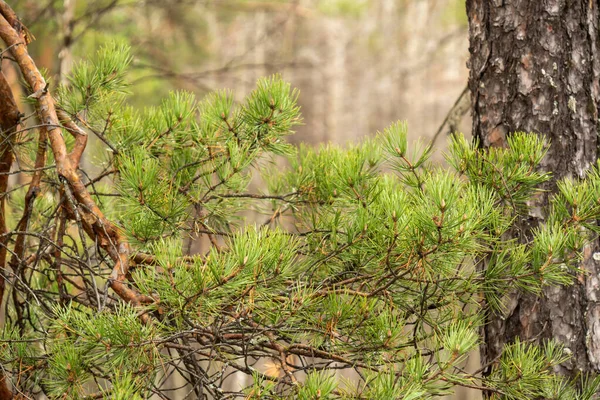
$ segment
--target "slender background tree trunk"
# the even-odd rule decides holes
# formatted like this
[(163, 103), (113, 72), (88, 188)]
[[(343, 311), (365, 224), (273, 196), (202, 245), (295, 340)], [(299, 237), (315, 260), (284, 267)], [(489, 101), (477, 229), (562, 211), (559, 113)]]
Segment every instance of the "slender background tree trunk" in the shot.
[[(506, 135), (516, 131), (534, 132), (546, 135), (552, 142), (544, 166), (556, 179), (568, 176), (581, 178), (598, 158), (599, 106), (600, 46), (599, 26), (600, 17), (598, 0), (467, 0), (471, 56), (469, 84), (472, 98), (473, 135), (479, 138), (484, 147), (505, 145)], [(565, 288), (549, 288), (541, 299), (516, 294), (509, 300), (505, 318), (492, 317), (485, 328), (485, 344), (482, 349), (482, 364), (493, 361), (501, 351), (504, 344), (515, 339), (539, 341), (553, 338), (564, 344), (573, 357), (560, 368), (562, 374), (573, 375), (580, 371), (600, 371), (600, 294), (599, 281), (600, 263), (595, 260), (594, 253), (600, 250), (597, 242), (584, 250), (584, 260), (581, 266), (588, 274), (578, 274), (576, 285)], [(531, 227), (543, 221), (544, 217), (533, 206), (525, 225)], [(553, 189), (555, 182), (551, 182), (547, 189)]]

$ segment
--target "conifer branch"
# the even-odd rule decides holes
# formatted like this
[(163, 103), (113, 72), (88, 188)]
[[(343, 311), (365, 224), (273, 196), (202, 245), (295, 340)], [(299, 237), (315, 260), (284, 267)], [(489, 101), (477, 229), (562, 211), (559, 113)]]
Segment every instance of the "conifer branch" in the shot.
[[(126, 281), (129, 265), (129, 245), (120, 231), (113, 223), (106, 219), (101, 211), (91, 197), (79, 176), (73, 160), (78, 161), (86, 142), (82, 141), (76, 147), (77, 151), (73, 153), (73, 157), (69, 157), (59, 124), (53, 98), (47, 90), (47, 85), (32, 59), (27, 52), (26, 42), (11, 25), (6, 18), (0, 18), (0, 36), (7, 46), (11, 46), (11, 53), (17, 62), (26, 81), (35, 93), (42, 93), (37, 99), (38, 104), (40, 121), (49, 126), (47, 133), (56, 163), (57, 174), (66, 180), (70, 187), (81, 208), (82, 222), (87, 232), (111, 257), (115, 264), (110, 279), (110, 286), (120, 297), (135, 306), (139, 306), (141, 302), (138, 294), (127, 286)], [(0, 4), (0, 10), (11, 10), (3, 0)], [(143, 313), (142, 318), (147, 321), (147, 315)]]

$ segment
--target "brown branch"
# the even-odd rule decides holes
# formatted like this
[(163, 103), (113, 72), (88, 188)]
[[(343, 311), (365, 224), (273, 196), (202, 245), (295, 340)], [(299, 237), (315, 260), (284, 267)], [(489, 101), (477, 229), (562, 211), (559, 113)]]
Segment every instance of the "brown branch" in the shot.
[[(8, 186), (8, 180), (12, 163), (14, 158), (12, 147), (14, 140), (14, 133), (19, 122), (20, 114), (10, 87), (3, 73), (0, 70), (0, 96), (3, 100), (0, 103), (0, 131), (2, 134), (2, 144), (0, 144), (0, 235), (3, 235), (0, 239), (0, 270), (4, 271), (7, 253), (6, 244), (8, 237), (4, 235), (7, 233), (5, 209), (5, 198)], [(0, 305), (3, 297), (5, 287), (4, 274), (0, 272)]]
[(80, 164), (81, 158), (86, 147), (87, 143), (88, 137), (87, 133), (74, 122), (65, 111), (58, 109), (57, 111), (57, 115), (61, 123), (69, 133), (71, 133), (75, 140), (74, 146), (69, 156), (74, 168), (78, 169)]
[[(112, 222), (107, 219), (92, 198), (81, 179), (73, 162), (73, 154), (67, 154), (67, 148), (63, 137), (53, 99), (46, 89), (47, 85), (27, 50), (26, 42), (3, 16), (0, 20), (0, 38), (10, 47), (10, 51), (20, 68), (25, 80), (29, 85), (34, 93), (41, 93), (36, 98), (39, 109), (39, 118), (42, 124), (46, 124), (50, 144), (56, 163), (56, 170), (62, 181), (69, 186), (78, 204), (82, 224), (87, 234), (107, 252), (115, 264), (109, 280), (111, 288), (124, 300), (135, 306), (140, 306), (140, 296), (125, 283), (129, 267), (129, 260), (130, 246), (121, 232)], [(0, 1), (0, 9), (11, 9), (4, 1)], [(147, 316), (143, 315), (142, 319), (147, 320)]]
[[(4, 297), (5, 285), (7, 249), (6, 245), (9, 239), (6, 223), (6, 210), (5, 206), (9, 175), (14, 156), (12, 149), (14, 138), (14, 132), (17, 128), (20, 117), (20, 113), (17, 106), (9, 84), (1, 70), (0, 73), (0, 108), (0, 128), (2, 143), (0, 146), (0, 244), (0, 306)], [(12, 398), (12, 394), (8, 386), (6, 375), (3, 373), (0, 374), (0, 400)]]
[(458, 125), (463, 116), (470, 110), (470, 100), (468, 86), (463, 89), (463, 90), (447, 114), (428, 146), (433, 148), (439, 136), (443, 133), (445, 125), (448, 125), (448, 131), (450, 134), (454, 134), (458, 128)]
[(2, 15), (14, 30), (22, 37), (26, 44), (32, 43), (30, 42), (36, 38), (29, 32), (29, 31), (20, 21), (16, 14), (10, 7), (10, 6), (3, 1), (0, 1), (0, 15)]
[[(39, 194), (42, 175), (46, 161), (47, 145), (47, 130), (46, 126), (42, 126), (39, 130), (38, 148), (37, 148), (34, 173), (25, 197), (25, 203), (22, 217), (16, 227), (16, 231), (26, 232), (33, 209), (33, 205), (35, 200)], [(19, 264), (23, 258), (25, 247), (25, 235), (21, 233), (17, 235), (15, 243), (13, 256), (11, 257), (10, 264), (15, 274), (18, 274)]]
[(56, 241), (57, 247), (54, 253), (54, 266), (57, 278), (57, 283), (59, 295), (59, 301), (61, 305), (67, 297), (67, 293), (64, 282), (63, 278), (62, 269), (62, 254), (61, 250), (63, 246), (64, 242), (64, 237), (66, 230), (66, 212), (61, 208), (58, 212), (59, 225), (56, 234)]

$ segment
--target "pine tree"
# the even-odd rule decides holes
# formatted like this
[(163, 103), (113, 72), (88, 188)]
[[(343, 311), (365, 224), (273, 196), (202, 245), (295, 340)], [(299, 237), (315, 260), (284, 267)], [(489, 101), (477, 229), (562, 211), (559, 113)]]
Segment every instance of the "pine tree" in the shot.
[[(600, 77), (600, 35), (600, 2), (572, 0), (556, 2), (495, 2), (470, 0), (466, 2), (470, 29), (470, 71), (469, 86), (472, 100), (473, 122), (472, 134), (479, 138), (482, 146), (503, 146), (507, 135), (514, 131), (527, 130), (545, 135), (552, 142), (542, 168), (553, 172), (553, 179), (543, 186), (547, 193), (556, 191), (556, 182), (565, 176), (582, 177), (598, 160), (600, 93), (598, 84)], [(481, 356), (484, 361), (494, 359), (501, 353), (505, 343), (510, 343), (516, 336), (522, 340), (559, 340), (571, 353), (571, 358), (558, 368), (561, 374), (572, 377), (584, 372), (600, 372), (600, 331), (595, 328), (598, 322), (600, 288), (596, 283), (600, 268), (600, 243), (596, 239), (585, 248), (585, 255), (578, 268), (586, 272), (570, 287), (548, 287), (540, 297), (515, 292), (510, 305), (500, 318), (495, 318), (485, 325), (486, 337)], [(525, 232), (520, 238), (528, 237), (526, 226), (535, 226), (546, 218), (545, 212), (532, 212), (521, 222)], [(535, 203), (545, 203), (548, 199), (541, 195)]]
[[(40, 73), (26, 51), (31, 36), (5, 3), (0, 1), (0, 35), (29, 88), (35, 115), (21, 115), (0, 73), (2, 144), (2, 297), (5, 320), (0, 336), (0, 361), (3, 367), (0, 397), (45, 395), (51, 398), (169, 398), (175, 392), (164, 383), (174, 374), (188, 382), (181, 391), (202, 398), (288, 399), (428, 399), (450, 394), (456, 385), (487, 390), (500, 399), (550, 398), (591, 400), (600, 387), (600, 379), (585, 375), (572, 382), (554, 374), (553, 369), (570, 355), (552, 340), (541, 345), (515, 341), (490, 363), (491, 374), (463, 371), (463, 361), (480, 343), (481, 323), (505, 309), (507, 296), (515, 290), (535, 294), (552, 285), (570, 285), (582, 272), (576, 268), (582, 246), (596, 236), (600, 214), (600, 164), (581, 179), (563, 179), (548, 205), (546, 222), (532, 232), (530, 241), (516, 241), (511, 234), (550, 175), (538, 170), (549, 145), (542, 137), (518, 132), (508, 138), (506, 148), (481, 149), (458, 134), (451, 140), (446, 169), (429, 164), (430, 146), (419, 144), (409, 150), (406, 124), (399, 122), (371, 138), (344, 148), (331, 145), (294, 148), (284, 140), (301, 121), (297, 92), (277, 76), (262, 79), (242, 103), (234, 103), (232, 93), (220, 90), (199, 101), (190, 93), (173, 93), (158, 107), (138, 109), (128, 105), (127, 70), (132, 58), (126, 45), (113, 44), (102, 47), (93, 58), (75, 65), (66, 86), (56, 86)], [(90, 156), (96, 167), (84, 171), (80, 163), (92, 134), (100, 139), (104, 151)], [(210, 249), (193, 254), (188, 245), (196, 237), (207, 237)], [(259, 169), (267, 186), (263, 192), (250, 191), (250, 181)], [(232, 388), (229, 382), (236, 376), (247, 376), (247, 385)], [(337, 379), (337, 371), (354, 371), (355, 379)], [(245, 216), (251, 210), (264, 217), (253, 222)], [(22, 177), (20, 185), (7, 181), (12, 173)]]

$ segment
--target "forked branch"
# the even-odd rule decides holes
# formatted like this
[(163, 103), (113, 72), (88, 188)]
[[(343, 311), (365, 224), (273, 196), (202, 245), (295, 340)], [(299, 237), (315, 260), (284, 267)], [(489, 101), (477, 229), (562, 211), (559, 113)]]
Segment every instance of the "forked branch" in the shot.
[[(48, 86), (27, 50), (28, 36), (21, 32), (26, 32), (21, 24), (15, 29), (14, 13), (4, 1), (0, 1), (0, 37), (6, 44), (19, 67), (25, 80), (33, 92), (40, 95), (33, 96), (37, 101), (38, 116), (41, 123), (47, 127), (47, 135), (56, 164), (56, 170), (61, 182), (67, 185), (74, 196), (83, 227), (90, 238), (106, 251), (114, 262), (114, 268), (109, 279), (110, 287), (124, 300), (134, 305), (139, 305), (141, 297), (125, 283), (129, 267), (130, 246), (119, 229), (110, 221), (106, 218), (89, 193), (78, 172), (78, 165), (85, 147), (87, 140), (85, 133), (72, 121), (66, 113), (62, 113), (59, 121), (54, 101), (49, 91)], [(68, 153), (60, 122), (74, 135), (76, 139), (73, 151)]]

